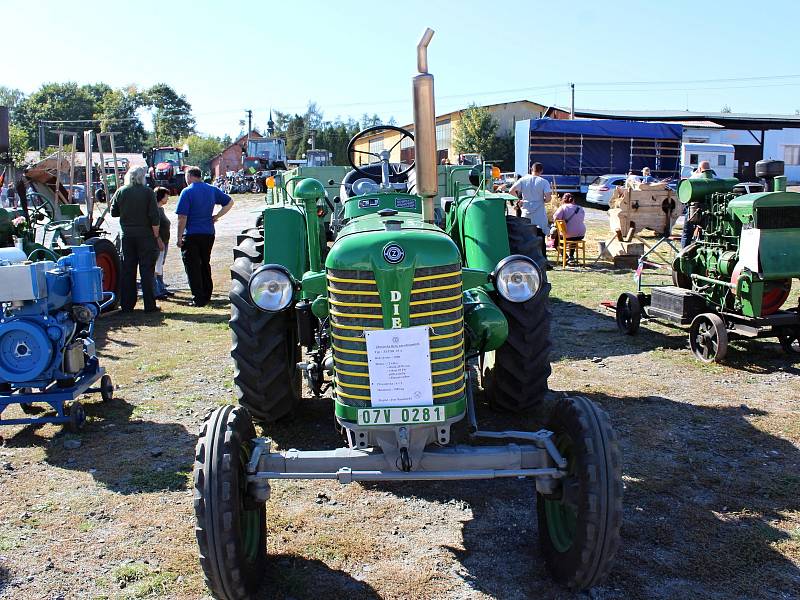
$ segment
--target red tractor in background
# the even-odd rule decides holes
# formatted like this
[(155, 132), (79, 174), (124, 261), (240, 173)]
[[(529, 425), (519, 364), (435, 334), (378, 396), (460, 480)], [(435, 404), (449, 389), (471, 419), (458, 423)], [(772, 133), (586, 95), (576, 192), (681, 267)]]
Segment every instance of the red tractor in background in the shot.
[(184, 172), (187, 167), (183, 159), (188, 155), (188, 151), (183, 151), (176, 147), (161, 147), (152, 149), (148, 152), (142, 152), (143, 156), (146, 160), (148, 168), (147, 183), (151, 188), (161, 186), (169, 189), (171, 195), (177, 195), (186, 185)]

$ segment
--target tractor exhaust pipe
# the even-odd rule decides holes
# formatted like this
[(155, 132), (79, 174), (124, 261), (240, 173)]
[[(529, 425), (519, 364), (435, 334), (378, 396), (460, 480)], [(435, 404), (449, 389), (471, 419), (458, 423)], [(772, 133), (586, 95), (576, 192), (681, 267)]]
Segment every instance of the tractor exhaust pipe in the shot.
[(427, 47), (433, 37), (434, 31), (427, 27), (417, 47), (418, 74), (413, 79), (413, 97), (415, 152), (416, 193), (423, 197), (423, 217), (426, 222), (433, 222), (434, 217), (433, 204), (433, 198), (438, 192), (438, 180), (436, 158), (435, 111), (434, 98), (434, 78), (428, 71)]

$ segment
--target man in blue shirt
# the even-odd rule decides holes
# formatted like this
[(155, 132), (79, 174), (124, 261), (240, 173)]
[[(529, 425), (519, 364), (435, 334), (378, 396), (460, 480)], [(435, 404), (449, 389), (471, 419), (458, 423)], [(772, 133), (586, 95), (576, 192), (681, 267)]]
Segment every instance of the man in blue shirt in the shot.
[[(182, 258), (193, 298), (192, 306), (204, 306), (210, 301), (213, 290), (210, 259), (215, 237), (214, 223), (228, 212), (234, 205), (232, 198), (217, 188), (202, 182), (202, 173), (198, 167), (190, 167), (185, 174), (187, 186), (180, 194), (176, 209), (178, 217), (177, 246), (181, 248)], [(222, 207), (215, 215), (213, 211), (215, 204)]]

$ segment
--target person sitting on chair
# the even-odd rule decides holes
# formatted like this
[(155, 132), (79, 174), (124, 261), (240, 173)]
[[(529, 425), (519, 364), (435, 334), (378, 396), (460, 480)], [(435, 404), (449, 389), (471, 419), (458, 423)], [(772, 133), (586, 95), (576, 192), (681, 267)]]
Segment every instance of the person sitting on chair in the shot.
[[(566, 226), (566, 241), (572, 241), (583, 240), (586, 234), (585, 217), (585, 211), (580, 205), (576, 204), (572, 194), (566, 192), (562, 199), (562, 204), (555, 212), (553, 216), (554, 221), (563, 220)], [(568, 265), (573, 266), (577, 266), (577, 261), (575, 257), (575, 248), (574, 246), (569, 249)], [(558, 248), (559, 243), (558, 232), (555, 224), (551, 229), (550, 234), (554, 241), (555, 248)]]

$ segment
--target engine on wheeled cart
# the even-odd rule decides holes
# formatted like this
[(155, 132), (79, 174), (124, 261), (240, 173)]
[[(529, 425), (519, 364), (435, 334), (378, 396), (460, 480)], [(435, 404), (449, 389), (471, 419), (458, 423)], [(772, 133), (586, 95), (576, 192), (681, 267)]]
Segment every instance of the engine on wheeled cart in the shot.
[(791, 293), (792, 279), (800, 277), (800, 193), (787, 191), (782, 161), (758, 161), (755, 172), (762, 178), (761, 191), (748, 193), (753, 184), (740, 184), (738, 180), (701, 177), (684, 180), (679, 187), (679, 198), (687, 207), (686, 223), (687, 243), (672, 262), (672, 286), (652, 287), (649, 294), (643, 292), (641, 282), (638, 294), (624, 293), (617, 302), (617, 322), (622, 333), (633, 334), (638, 330), (640, 316), (663, 319), (682, 325), (690, 324), (690, 345), (696, 356), (705, 362), (720, 361), (725, 357), (729, 337), (748, 338), (777, 337), (786, 352), (800, 353), (800, 306), (784, 307)]
[[(75, 428), (79, 428), (85, 420), (83, 409), (75, 399), (86, 391), (100, 391), (104, 399), (110, 399), (113, 394), (111, 379), (99, 365), (94, 342), (94, 323), (103, 305), (102, 271), (96, 264), (92, 246), (82, 245), (70, 248), (72, 253), (56, 261), (30, 262), (23, 251), (16, 247), (0, 248), (0, 399), (0, 424), (55, 423), (68, 422)], [(4, 420), (1, 413), (12, 404), (21, 404), (25, 413), (34, 414), (33, 403), (47, 403), (56, 411), (56, 415)], [(108, 302), (113, 301), (113, 293), (105, 292)], [(101, 380), (99, 389), (90, 388), (97, 380)], [(72, 402), (68, 411), (65, 402)]]

